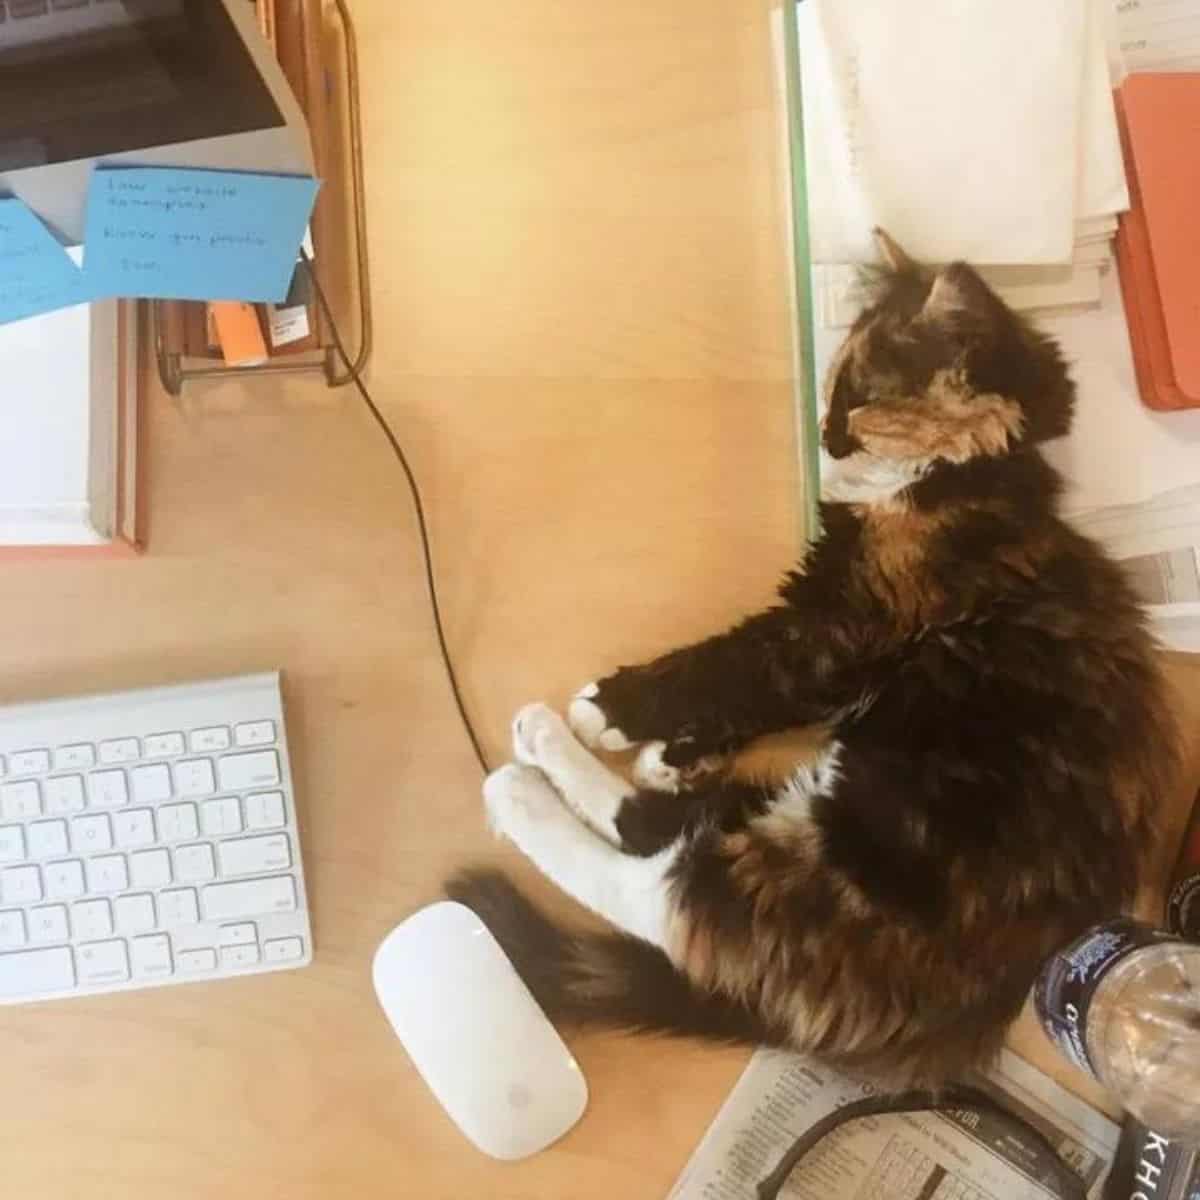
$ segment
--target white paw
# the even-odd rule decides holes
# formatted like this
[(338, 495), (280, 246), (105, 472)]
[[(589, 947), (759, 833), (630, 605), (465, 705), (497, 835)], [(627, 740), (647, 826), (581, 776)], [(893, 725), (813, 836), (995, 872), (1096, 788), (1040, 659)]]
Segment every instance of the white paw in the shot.
[(666, 749), (666, 743), (661, 741), (648, 743), (640, 750), (632, 769), (633, 778), (640, 786), (656, 791), (672, 793), (678, 792), (681, 784), (681, 773), (679, 769), (665, 762), (663, 756)]
[(585, 745), (610, 751), (620, 751), (628, 749), (634, 744), (619, 728), (611, 727), (604, 712), (593, 700), (599, 691), (597, 684), (593, 682), (584, 687), (572, 701), (568, 709), (568, 723), (574, 732)]
[(567, 743), (573, 742), (571, 733), (563, 719), (545, 703), (535, 703), (523, 707), (514, 718), (512, 728), (514, 754), (518, 762), (533, 766), (541, 766)]
[(557, 792), (542, 773), (533, 767), (517, 764), (508, 764), (489, 775), (483, 785), (484, 802), (489, 826), (498, 837), (505, 837), (519, 844), (526, 833), (537, 824), (554, 818), (562, 808)]

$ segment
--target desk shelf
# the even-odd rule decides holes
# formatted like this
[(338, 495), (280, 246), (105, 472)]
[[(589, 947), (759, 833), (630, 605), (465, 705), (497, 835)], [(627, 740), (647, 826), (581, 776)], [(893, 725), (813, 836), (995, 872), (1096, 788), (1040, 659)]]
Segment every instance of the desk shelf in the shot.
[(281, 46), (291, 47), (291, 58), (281, 51), (281, 62), (309, 123), (316, 175), (323, 181), (311, 222), (314, 267), (332, 309), (350, 359), (349, 370), (338, 351), (330, 327), (314, 295), (309, 300), (311, 334), (306, 347), (276, 350), (268, 362), (255, 366), (226, 366), (219, 357), (196, 353), (187, 326), (202, 308), (173, 301), (150, 301), (151, 330), (160, 380), (168, 394), (179, 396), (188, 381), (221, 378), (247, 378), (296, 373), (322, 373), (331, 388), (348, 384), (364, 369), (372, 347), (372, 314), (369, 280), (358, 60), (353, 22), (345, 0), (258, 0), (263, 26)]

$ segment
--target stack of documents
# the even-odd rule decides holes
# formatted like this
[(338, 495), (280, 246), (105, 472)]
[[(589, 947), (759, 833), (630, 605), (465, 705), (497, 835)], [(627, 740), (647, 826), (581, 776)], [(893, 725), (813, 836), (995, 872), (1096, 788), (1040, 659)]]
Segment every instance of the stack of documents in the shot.
[(860, 307), (857, 266), (877, 261), (872, 229), (881, 225), (916, 258), (933, 265), (963, 258), (979, 266), (1008, 302), (1023, 310), (1067, 310), (1098, 305), (1118, 215), (1129, 203), (1112, 94), (1118, 35), (1113, 0), (1011, 0), (965, 5), (959, 0), (807, 0), (798, 7), (812, 240), (818, 321), (829, 328), (850, 324)]

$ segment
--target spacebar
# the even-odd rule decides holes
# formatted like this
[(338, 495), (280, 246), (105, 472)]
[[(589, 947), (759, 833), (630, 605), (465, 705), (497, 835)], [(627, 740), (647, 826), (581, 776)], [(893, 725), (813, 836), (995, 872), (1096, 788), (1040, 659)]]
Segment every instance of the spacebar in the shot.
[(205, 916), (209, 920), (228, 920), (233, 918), (278, 912), (294, 911), (297, 906), (294, 879), (290, 876), (276, 876), (208, 886), (202, 890), (202, 898)]
[(6, 954), (0, 955), (0, 997), (30, 996), (72, 988), (76, 985), (71, 950), (65, 946), (47, 949)]

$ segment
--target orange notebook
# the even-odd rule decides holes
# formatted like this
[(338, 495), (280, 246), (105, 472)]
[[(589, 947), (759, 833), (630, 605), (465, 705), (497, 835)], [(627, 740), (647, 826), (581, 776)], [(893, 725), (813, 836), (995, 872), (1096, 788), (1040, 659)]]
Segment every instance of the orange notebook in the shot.
[(1118, 92), (1117, 105), (1132, 206), (1120, 219), (1116, 253), (1140, 392), (1146, 406), (1162, 410), (1200, 407), (1200, 223), (1196, 219), (1196, 198), (1200, 193), (1200, 73), (1161, 74), (1131, 74)]

